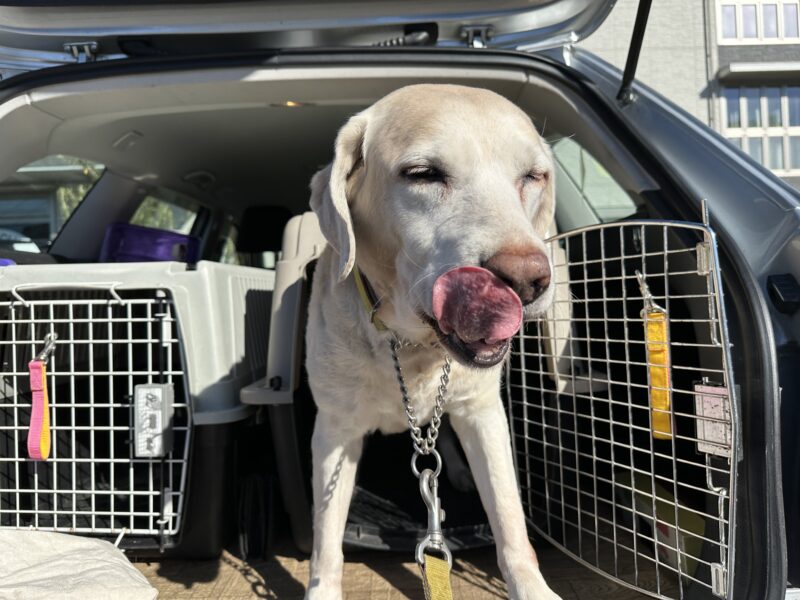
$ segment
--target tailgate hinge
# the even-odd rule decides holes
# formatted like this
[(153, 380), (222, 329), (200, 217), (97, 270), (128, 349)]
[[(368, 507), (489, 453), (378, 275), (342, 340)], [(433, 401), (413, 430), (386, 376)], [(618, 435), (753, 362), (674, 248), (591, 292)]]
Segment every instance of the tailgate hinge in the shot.
[(485, 48), (488, 41), (492, 38), (493, 28), (491, 25), (466, 25), (461, 27), (460, 32), (461, 38), (465, 40), (466, 46), (474, 48)]
[(63, 47), (65, 52), (72, 55), (75, 59), (77, 63), (83, 63), (96, 61), (98, 45), (96, 41), (83, 41), (81, 42), (75, 42), (65, 43)]

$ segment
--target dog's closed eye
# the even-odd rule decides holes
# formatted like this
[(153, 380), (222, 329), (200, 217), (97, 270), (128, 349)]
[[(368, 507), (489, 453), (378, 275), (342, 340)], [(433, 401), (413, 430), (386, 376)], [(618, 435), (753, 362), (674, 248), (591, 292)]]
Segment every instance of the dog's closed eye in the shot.
[(414, 165), (404, 168), (401, 172), (402, 177), (414, 183), (445, 183), (447, 178), (446, 173), (439, 168), (429, 165)]
[(545, 172), (534, 169), (526, 173), (523, 177), (523, 183), (536, 182), (540, 182), (545, 180), (549, 175)]

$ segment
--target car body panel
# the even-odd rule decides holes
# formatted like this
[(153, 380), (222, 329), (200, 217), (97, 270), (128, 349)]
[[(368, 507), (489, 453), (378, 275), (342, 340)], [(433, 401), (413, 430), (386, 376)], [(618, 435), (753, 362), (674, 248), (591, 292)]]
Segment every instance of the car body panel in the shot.
[[(192, 52), (195, 47), (207, 52), (234, 47), (240, 49), (421, 44), (446, 46), (471, 45), (506, 48), (554, 47), (578, 41), (593, 32), (607, 18), (615, 0), (500, 0), (488, 4), (479, 0), (454, 1), (388, 0), (279, 2), (266, 0), (229, 2), (140, 2), (105, 2), (101, 8), (85, 2), (56, 1), (46, 2), (0, 2), (0, 74), (9, 77), (21, 72), (80, 61), (118, 59), (137, 53), (165, 55)], [(420, 38), (405, 38), (412, 32), (424, 33)]]

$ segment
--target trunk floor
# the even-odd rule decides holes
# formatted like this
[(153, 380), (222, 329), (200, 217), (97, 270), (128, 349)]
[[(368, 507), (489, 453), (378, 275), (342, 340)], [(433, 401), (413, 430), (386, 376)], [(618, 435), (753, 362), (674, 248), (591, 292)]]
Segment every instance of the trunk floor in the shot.
[[(257, 598), (294, 600), (303, 598), (308, 576), (308, 558), (298, 552), (289, 541), (281, 541), (270, 559), (244, 562), (226, 551), (218, 560), (195, 561), (167, 560), (160, 562), (136, 562), (136, 566), (159, 591), (161, 600), (192, 598), (203, 599), (244, 599)], [(404, 553), (372, 551), (346, 553), (343, 582), (344, 594), (347, 600), (391, 600), (409, 598), (423, 600), (423, 595), (417, 565)], [(542, 570), (552, 588), (565, 600), (643, 600), (647, 596), (618, 585), (578, 564), (555, 548), (539, 542), (537, 550)], [(454, 598), (469, 600), (507, 598), (507, 592), (496, 564), (494, 547), (471, 550), (462, 550), (455, 553), (452, 581)]]

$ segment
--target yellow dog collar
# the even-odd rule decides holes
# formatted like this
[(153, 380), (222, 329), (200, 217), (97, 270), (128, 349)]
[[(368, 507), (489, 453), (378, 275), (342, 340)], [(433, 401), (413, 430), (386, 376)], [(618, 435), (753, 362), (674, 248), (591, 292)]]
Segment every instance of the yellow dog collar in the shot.
[(380, 305), (380, 301), (376, 296), (374, 290), (367, 280), (363, 276), (358, 266), (354, 266), (353, 271), (353, 275), (357, 290), (369, 316), (369, 320), (378, 331), (385, 331), (389, 329), (377, 315), (377, 311)]

